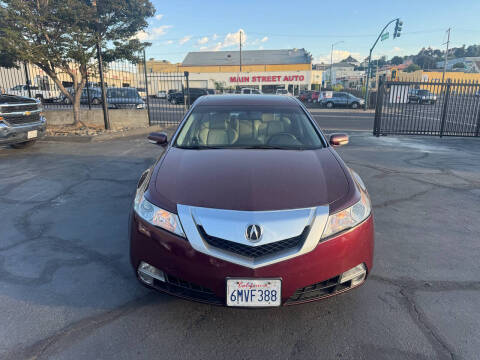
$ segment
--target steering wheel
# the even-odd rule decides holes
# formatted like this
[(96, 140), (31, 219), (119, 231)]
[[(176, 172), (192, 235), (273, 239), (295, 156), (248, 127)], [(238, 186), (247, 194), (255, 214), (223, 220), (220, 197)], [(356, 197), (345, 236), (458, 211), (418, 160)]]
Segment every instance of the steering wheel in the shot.
[(296, 145), (300, 144), (298, 140), (294, 135), (290, 133), (283, 132), (281, 133), (275, 134), (270, 137), (267, 142), (267, 145)]

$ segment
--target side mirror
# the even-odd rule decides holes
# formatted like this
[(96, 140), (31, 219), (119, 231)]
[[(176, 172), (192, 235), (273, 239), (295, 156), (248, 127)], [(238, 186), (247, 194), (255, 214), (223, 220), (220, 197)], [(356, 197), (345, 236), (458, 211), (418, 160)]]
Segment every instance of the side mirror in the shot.
[(331, 135), (329, 141), (330, 145), (337, 147), (337, 146), (341, 146), (345, 145), (349, 143), (349, 138), (347, 134), (340, 133), (336, 133)]
[(149, 141), (151, 143), (165, 147), (168, 143), (168, 141), (167, 134), (163, 132), (153, 132), (149, 134), (147, 138)]

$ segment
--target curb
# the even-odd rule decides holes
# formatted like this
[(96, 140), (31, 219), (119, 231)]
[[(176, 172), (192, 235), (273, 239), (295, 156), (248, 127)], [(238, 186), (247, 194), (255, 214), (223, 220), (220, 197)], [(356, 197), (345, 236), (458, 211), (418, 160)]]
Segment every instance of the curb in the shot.
[(41, 141), (56, 142), (88, 143), (95, 142), (99, 142), (117, 139), (120, 138), (125, 138), (136, 137), (149, 134), (149, 133), (159, 131), (165, 131), (169, 132), (173, 131), (178, 127), (175, 125), (168, 126), (158, 125), (154, 125), (146, 128), (138, 128), (125, 131), (121, 131), (112, 133), (106, 133), (98, 135), (92, 136), (93, 135), (87, 136), (72, 135), (62, 136), (45, 136), (39, 140)]

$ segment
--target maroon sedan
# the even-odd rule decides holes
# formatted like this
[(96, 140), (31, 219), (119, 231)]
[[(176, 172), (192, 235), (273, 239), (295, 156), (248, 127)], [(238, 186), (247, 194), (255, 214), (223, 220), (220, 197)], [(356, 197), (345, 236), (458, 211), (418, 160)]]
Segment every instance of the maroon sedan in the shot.
[(246, 95), (202, 96), (194, 104), (169, 142), (165, 133), (151, 133), (149, 140), (165, 148), (164, 153), (152, 167), (143, 173), (138, 184), (130, 223), (131, 261), (139, 280), (147, 286), (181, 297), (214, 304), (245, 307), (264, 307), (294, 304), (316, 300), (346, 291), (362, 284), (372, 268), (374, 233), (369, 195), (360, 177), (341, 160), (334, 147), (349, 143), (345, 134), (334, 134), (327, 140), (301, 102), (292, 97)]

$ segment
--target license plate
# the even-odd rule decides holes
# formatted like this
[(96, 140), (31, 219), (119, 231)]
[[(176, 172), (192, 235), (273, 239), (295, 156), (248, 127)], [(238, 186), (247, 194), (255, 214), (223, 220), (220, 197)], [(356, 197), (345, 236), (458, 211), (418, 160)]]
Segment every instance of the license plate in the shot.
[(265, 307), (280, 306), (281, 302), (281, 279), (238, 279), (227, 279), (227, 306), (252, 307)]
[(27, 134), (27, 139), (36, 138), (38, 135), (38, 131), (36, 130), (31, 130), (33, 131), (28, 131)]

